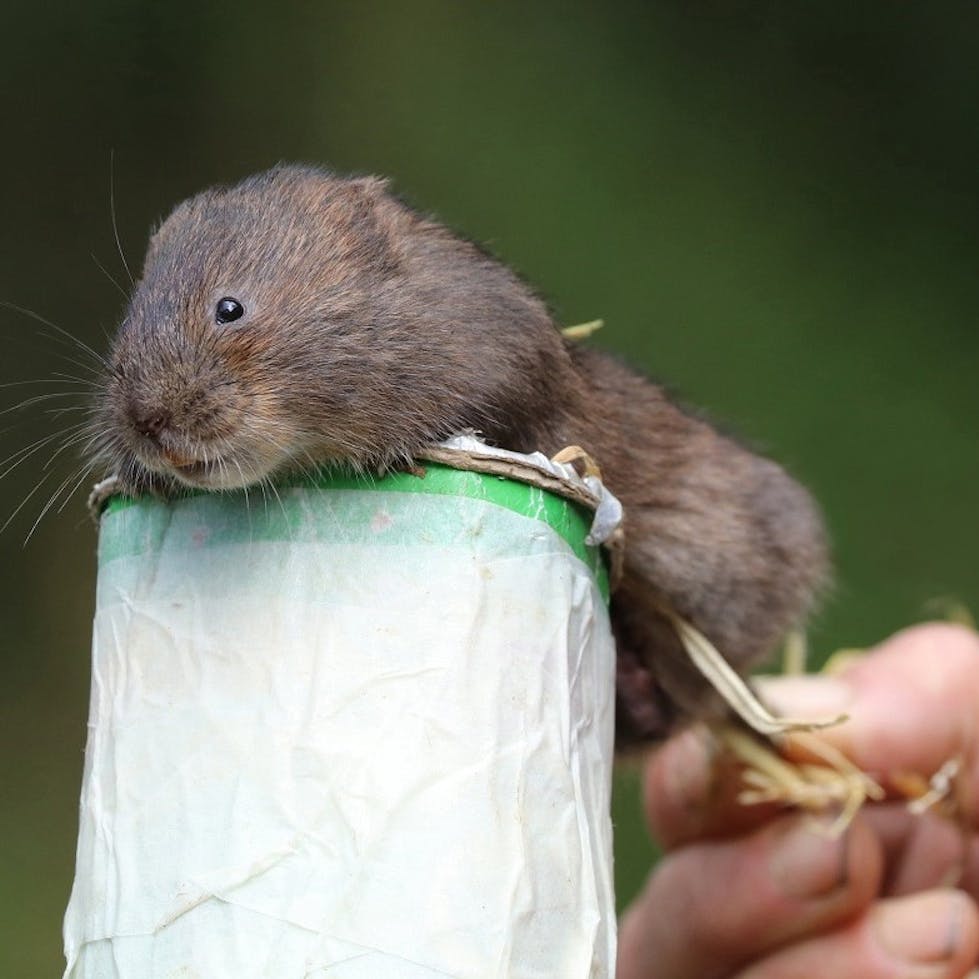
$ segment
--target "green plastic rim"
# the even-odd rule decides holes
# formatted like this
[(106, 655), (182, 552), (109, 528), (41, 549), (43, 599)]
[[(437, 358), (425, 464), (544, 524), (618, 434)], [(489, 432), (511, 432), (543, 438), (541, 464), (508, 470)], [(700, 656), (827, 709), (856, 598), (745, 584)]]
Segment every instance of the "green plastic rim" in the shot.
[[(585, 543), (592, 522), (592, 513), (575, 502), (542, 488), (500, 476), (458, 469), (439, 463), (425, 462), (423, 475), (405, 472), (392, 472), (381, 477), (359, 476), (326, 469), (314, 474), (282, 479), (276, 483), (276, 488), (305, 487), (334, 491), (389, 492), (471, 498), (504, 508), (532, 520), (543, 522), (562, 538), (572, 551), (590, 570), (605, 602), (609, 600), (609, 584), (604, 552), (601, 548)], [(139, 499), (116, 494), (105, 503), (103, 514), (111, 515), (141, 504)], [(176, 499), (204, 496), (216, 497), (227, 501), (245, 498), (245, 490), (224, 491), (218, 494), (189, 490)], [(270, 506), (270, 514), (276, 513), (276, 507)]]

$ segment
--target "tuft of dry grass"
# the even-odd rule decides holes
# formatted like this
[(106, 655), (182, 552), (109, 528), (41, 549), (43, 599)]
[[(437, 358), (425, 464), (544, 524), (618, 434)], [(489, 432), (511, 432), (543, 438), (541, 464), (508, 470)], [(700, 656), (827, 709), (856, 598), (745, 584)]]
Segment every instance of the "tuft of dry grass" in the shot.
[[(743, 805), (777, 803), (812, 813), (814, 830), (833, 836), (841, 835), (864, 804), (885, 799), (888, 794), (880, 784), (819, 735), (819, 730), (845, 722), (847, 715), (810, 721), (775, 716), (762, 704), (748, 682), (740, 677), (702, 633), (671, 610), (665, 609), (691, 661), (744, 723), (744, 728), (727, 723), (712, 726), (712, 732), (722, 746), (741, 763), (744, 786), (738, 798)], [(962, 780), (962, 758), (950, 758), (932, 775), (906, 772), (888, 773), (889, 792), (905, 799), (912, 814), (935, 812), (964, 826), (966, 817)], [(800, 633), (789, 637), (786, 652), (787, 672), (805, 671), (805, 639)], [(836, 672), (864, 652), (859, 649), (838, 650), (827, 662), (826, 672)], [(786, 736), (791, 734), (794, 752), (801, 752), (811, 760), (803, 762), (788, 759), (785, 754)]]

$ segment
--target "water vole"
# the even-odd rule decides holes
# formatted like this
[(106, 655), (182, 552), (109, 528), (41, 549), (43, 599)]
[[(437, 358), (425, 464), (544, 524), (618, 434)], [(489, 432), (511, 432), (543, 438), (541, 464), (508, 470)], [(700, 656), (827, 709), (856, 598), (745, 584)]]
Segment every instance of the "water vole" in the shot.
[(570, 444), (580, 445), (600, 463), (605, 481), (625, 505), (627, 547), (624, 577), (611, 605), (619, 652), (618, 728), (621, 741), (664, 736), (681, 720), (717, 709), (711, 690), (685, 659), (671, 627), (657, 610), (665, 602), (705, 633), (736, 668), (743, 671), (804, 616), (827, 567), (820, 519), (807, 493), (777, 465), (754, 454), (672, 403), (662, 389), (604, 354), (564, 340), (540, 299), (506, 266), (388, 194), (383, 180), (345, 179), (311, 168), (281, 167), (229, 187), (209, 190), (179, 205), (151, 239), (142, 276), (113, 346), (100, 412), (100, 453), (133, 491), (250, 486), (287, 469), (336, 462), (371, 471), (405, 464), (424, 445), (469, 428), (506, 449), (553, 453)]

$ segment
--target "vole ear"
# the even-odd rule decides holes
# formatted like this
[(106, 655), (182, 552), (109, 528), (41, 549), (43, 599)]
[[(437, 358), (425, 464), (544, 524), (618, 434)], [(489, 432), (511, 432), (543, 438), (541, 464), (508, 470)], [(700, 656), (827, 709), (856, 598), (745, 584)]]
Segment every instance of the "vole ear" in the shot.
[(155, 223), (151, 229), (146, 252), (143, 261), (142, 274), (145, 275), (146, 270), (152, 263), (159, 252), (161, 247), (160, 238), (164, 222), (162, 220)]
[(147, 269), (154, 263), (170, 237), (170, 233), (167, 218), (159, 221), (152, 227), (143, 263), (141, 275), (145, 276)]
[(351, 189), (368, 199), (376, 200), (382, 197), (387, 193), (389, 186), (389, 179), (372, 175), (366, 176), (356, 177), (349, 180), (349, 185)]
[(151, 266), (173, 236), (177, 227), (185, 228), (188, 223), (199, 218), (200, 211), (216, 196), (213, 190), (207, 190), (181, 203), (165, 218), (157, 222), (152, 228), (143, 265), (143, 274)]
[(379, 209), (378, 205), (390, 197), (386, 191), (387, 179), (370, 175), (351, 177), (338, 177), (325, 171), (298, 171), (294, 186), (294, 193), (305, 200), (307, 206), (327, 213), (334, 212), (338, 217), (359, 215), (365, 218)]

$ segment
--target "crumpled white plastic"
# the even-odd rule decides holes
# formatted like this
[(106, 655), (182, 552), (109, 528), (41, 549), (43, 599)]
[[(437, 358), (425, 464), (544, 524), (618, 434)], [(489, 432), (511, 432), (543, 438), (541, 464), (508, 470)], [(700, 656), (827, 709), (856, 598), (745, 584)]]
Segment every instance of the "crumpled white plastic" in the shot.
[(549, 525), (481, 500), (411, 492), (281, 490), (281, 501), (210, 494), (168, 504), (146, 500), (102, 517), (89, 733), (82, 792), (76, 877), (65, 921), (66, 979), (609, 979), (614, 973), (615, 932), (609, 804), (613, 733), (614, 652), (605, 605), (587, 568)]

